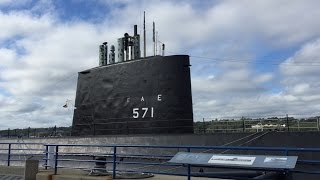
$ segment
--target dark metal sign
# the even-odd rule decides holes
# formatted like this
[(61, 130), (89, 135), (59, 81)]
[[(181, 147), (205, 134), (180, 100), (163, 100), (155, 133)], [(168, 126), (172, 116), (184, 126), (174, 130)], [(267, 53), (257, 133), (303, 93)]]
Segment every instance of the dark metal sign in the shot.
[(201, 153), (197, 153), (179, 152), (169, 161), (170, 163), (185, 164), (197, 165), (229, 167), (242, 167), (251, 168), (274, 169), (292, 169), (295, 167), (297, 160), (298, 156), (280, 156), (258, 155), (249, 155), (221, 154)]

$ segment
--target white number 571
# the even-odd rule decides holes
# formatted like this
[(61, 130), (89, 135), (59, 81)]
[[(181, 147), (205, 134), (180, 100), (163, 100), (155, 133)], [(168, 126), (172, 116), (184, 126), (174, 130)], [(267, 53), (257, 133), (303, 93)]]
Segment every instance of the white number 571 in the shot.
[[(133, 108), (133, 112), (132, 110), (133, 114), (133, 118), (139, 118), (139, 114), (140, 116), (139, 111), (140, 109), (138, 108)], [(141, 118), (145, 118), (146, 115), (149, 109), (149, 108), (145, 107), (146, 108), (141, 108), (142, 112), (143, 111)], [(153, 119), (154, 109), (152, 106), (150, 109), (151, 110), (150, 115), (151, 119), (152, 117)]]

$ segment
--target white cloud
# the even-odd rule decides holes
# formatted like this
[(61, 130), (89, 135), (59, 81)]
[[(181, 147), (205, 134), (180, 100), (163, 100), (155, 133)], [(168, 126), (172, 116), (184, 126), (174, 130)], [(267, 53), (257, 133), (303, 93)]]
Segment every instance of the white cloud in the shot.
[[(11, 49), (5, 48), (0, 48), (0, 57), (1, 61), (0, 68), (9, 67), (13, 65), (17, 56), (15, 51)], [(1, 80), (1, 75), (0, 78)]]
[(3, 6), (16, 7), (24, 5), (30, 2), (30, 0), (1, 0), (0, 3), (0, 7)]
[[(320, 40), (314, 40), (305, 44), (290, 57), (279, 66), (279, 70), (282, 75), (276, 78), (280, 81), (281, 92), (277, 93), (273, 92), (273, 88), (263, 84), (274, 81), (274, 74), (268, 73), (265, 74), (261, 73), (256, 75), (249, 71), (249, 74), (239, 72), (238, 78), (236, 71), (230, 76), (227, 71), (221, 76), (213, 79), (195, 78), (193, 85), (194, 91), (202, 96), (197, 95), (195, 102), (195, 114), (199, 121), (204, 114), (208, 117), (216, 118), (233, 116), (237, 117), (248, 116), (273, 116), (289, 114), (297, 116), (307, 116), (318, 115), (320, 106), (319, 104), (320, 98), (320, 83), (318, 79), (320, 72), (318, 69), (320, 62), (319, 50), (320, 44)], [(254, 90), (254, 87), (263, 87), (265, 91), (260, 91)], [(238, 83), (232, 79), (242, 80)], [(210, 103), (212, 99), (215, 99), (214, 103)], [(245, 86), (241, 86), (243, 80)]]
[(264, 83), (272, 80), (274, 76), (274, 74), (270, 73), (264, 73), (266, 74), (262, 74), (255, 77), (253, 77), (253, 81), (257, 83)]
[(296, 97), (301, 101), (305, 102), (307, 104), (302, 108), (305, 109), (317, 106), (320, 99), (320, 95), (319, 91), (320, 85), (318, 78), (320, 75), (320, 71), (318, 70), (320, 66), (320, 56), (319, 52), (320, 48), (320, 40), (318, 39), (307, 43), (300, 48), (293, 56), (289, 58), (280, 65), (280, 69), (283, 76), (282, 84), (286, 87), (287, 93)]
[(283, 63), (280, 65), (281, 71), (284, 75), (292, 77), (293, 76), (302, 76), (305, 78), (309, 75), (313, 76), (320, 73), (318, 69), (319, 69), (320, 63), (320, 53), (319, 55), (320, 49), (320, 39), (317, 39), (306, 44), (298, 51), (295, 53), (293, 57), (289, 58)]
[[(147, 10), (147, 27), (148, 43), (151, 43), (151, 23), (154, 18), (161, 41), (166, 42), (168, 54), (184, 51), (201, 56), (214, 58), (207, 59), (191, 57), (194, 106), (196, 121), (203, 116), (221, 116), (228, 115), (238, 116), (251, 115), (270, 115), (290, 113), (297, 113), (312, 114), (318, 111), (319, 105), (315, 104), (319, 99), (318, 90), (320, 86), (317, 80), (319, 76), (318, 66), (295, 66), (301, 63), (320, 63), (312, 60), (319, 60), (320, 40), (312, 40), (320, 35), (320, 22), (313, 20), (320, 15), (318, 9), (319, 1), (220, 1), (203, 5), (200, 1), (105, 1), (110, 6), (110, 11), (101, 23), (90, 23), (80, 19), (75, 22), (59, 20), (54, 7), (51, 2), (40, 1), (29, 10), (13, 10), (8, 12), (0, 11), (0, 20), (1, 24), (0, 35), (0, 118), (13, 120), (18, 123), (6, 126), (18, 127), (22, 120), (28, 126), (71, 125), (70, 113), (61, 108), (66, 99), (74, 99), (77, 73), (79, 71), (96, 66), (98, 62), (98, 44), (106, 40), (111, 44), (116, 44), (116, 38), (122, 36), (124, 32), (132, 33), (132, 24), (138, 24), (141, 31), (142, 11)], [(264, 44), (268, 51), (297, 47), (307, 43), (290, 58), (280, 65), (281, 77), (276, 77), (276, 72), (258, 72), (251, 63), (255, 58), (257, 49), (256, 44)], [(279, 90), (274, 92), (274, 81), (281, 81), (276, 85)], [(1, 124), (6, 124), (10, 121), (1, 120)], [(9, 93), (7, 97), (3, 96), (3, 91)], [(7, 0), (2, 5), (14, 2)], [(153, 50), (148, 47), (148, 55)], [(117, 6), (121, 2), (126, 6)], [(244, 63), (238, 59), (247, 59)]]
[(11, 38), (22, 38), (26, 36), (33, 36), (44, 35), (44, 33), (48, 33), (52, 27), (53, 23), (51, 18), (47, 15), (42, 16), (38, 17), (34, 16), (29, 12), (25, 11), (17, 12), (18, 11), (13, 11), (8, 13), (4, 13), (0, 11), (1, 30), (0, 36), (0, 40), (7, 40)]
[(294, 85), (292, 92), (295, 94), (302, 94), (306, 93), (310, 88), (310, 85), (306, 83), (300, 83), (302, 84), (298, 84)]

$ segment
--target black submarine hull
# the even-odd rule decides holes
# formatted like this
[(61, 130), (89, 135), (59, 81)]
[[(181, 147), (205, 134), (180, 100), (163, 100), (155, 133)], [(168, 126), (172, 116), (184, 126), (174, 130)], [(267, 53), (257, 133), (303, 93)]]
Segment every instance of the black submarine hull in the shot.
[(75, 107), (72, 129), (72, 136), (91, 135), (141, 134), (168, 134), (193, 133), (193, 118), (189, 56), (185, 55), (177, 55), (173, 56), (157, 56), (123, 62), (90, 69), (79, 73), (76, 96)]

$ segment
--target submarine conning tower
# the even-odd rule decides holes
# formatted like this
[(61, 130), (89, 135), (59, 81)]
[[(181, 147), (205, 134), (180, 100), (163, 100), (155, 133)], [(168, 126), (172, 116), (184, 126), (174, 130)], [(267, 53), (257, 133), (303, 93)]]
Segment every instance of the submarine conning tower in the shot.
[[(133, 37), (126, 32), (123, 37), (118, 39), (117, 56), (115, 51), (116, 49), (114, 45), (110, 45), (110, 52), (108, 52), (108, 43), (104, 42), (99, 47), (99, 66), (78, 73), (78, 79), (72, 128), (72, 136), (100, 135), (121, 135), (144, 134), (172, 134), (193, 133), (193, 115), (190, 72), (190, 63), (188, 55), (180, 55), (164, 56), (156, 55), (142, 58), (140, 48), (140, 36), (137, 32), (137, 27), (135, 24)], [(161, 54), (164, 55), (164, 45), (162, 45), (163, 49)]]
[[(134, 25), (134, 34), (135, 35), (131, 36), (127, 33), (124, 34), (124, 37), (118, 39), (118, 62), (122, 62), (141, 58), (140, 43), (140, 36), (137, 32), (137, 25)], [(108, 64), (113, 64), (115, 63), (115, 46), (111, 45), (109, 56), (109, 63), (108, 62), (108, 44), (107, 42), (103, 42), (99, 47), (99, 66), (104, 66)]]

